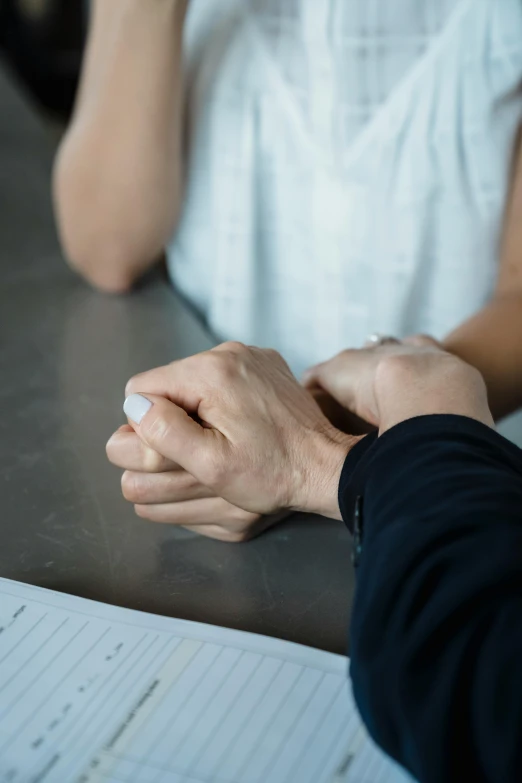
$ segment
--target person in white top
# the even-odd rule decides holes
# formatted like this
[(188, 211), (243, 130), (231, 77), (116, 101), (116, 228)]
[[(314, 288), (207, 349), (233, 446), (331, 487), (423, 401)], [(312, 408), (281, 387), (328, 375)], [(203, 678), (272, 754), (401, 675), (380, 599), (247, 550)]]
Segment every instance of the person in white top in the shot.
[[(196, 307), (220, 340), (231, 339), (280, 350), (296, 374), (346, 348), (360, 346), (371, 332), (395, 335), (427, 334), (483, 372), (494, 416), (501, 419), (522, 404), (522, 155), (518, 143), (522, 105), (522, 0), (110, 0), (94, 0), (89, 40), (75, 114), (58, 155), (55, 172), (56, 212), (65, 253), (72, 266), (99, 289), (123, 293), (165, 252), (173, 283)], [(175, 470), (143, 452), (126, 428), (111, 445), (113, 459), (126, 470), (126, 494), (145, 518), (197, 527), (198, 531), (230, 540), (243, 540), (271, 522), (240, 513)], [(521, 443), (516, 424), (510, 423), (506, 432)]]

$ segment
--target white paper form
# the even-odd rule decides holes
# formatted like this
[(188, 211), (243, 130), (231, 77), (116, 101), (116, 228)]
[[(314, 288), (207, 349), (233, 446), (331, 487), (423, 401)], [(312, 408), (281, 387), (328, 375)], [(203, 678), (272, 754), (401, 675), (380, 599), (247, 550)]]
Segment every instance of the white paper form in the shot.
[(347, 659), (294, 644), (245, 633), (136, 612), (0, 579), (0, 783), (335, 783), (402, 783), (411, 779), (378, 751), (366, 735), (354, 705), (347, 677)]

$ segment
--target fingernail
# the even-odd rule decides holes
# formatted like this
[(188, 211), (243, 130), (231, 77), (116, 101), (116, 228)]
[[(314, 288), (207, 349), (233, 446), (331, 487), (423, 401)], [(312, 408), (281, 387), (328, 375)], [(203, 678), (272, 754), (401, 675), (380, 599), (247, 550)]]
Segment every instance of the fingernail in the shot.
[(128, 418), (139, 425), (143, 418), (153, 405), (153, 403), (145, 397), (139, 394), (134, 394), (126, 398), (123, 409)]

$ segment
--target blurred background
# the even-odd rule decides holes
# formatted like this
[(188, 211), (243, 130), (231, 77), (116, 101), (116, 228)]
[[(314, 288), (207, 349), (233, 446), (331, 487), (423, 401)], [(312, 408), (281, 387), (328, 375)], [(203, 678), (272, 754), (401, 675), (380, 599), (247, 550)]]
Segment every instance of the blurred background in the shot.
[(0, 0), (0, 55), (30, 96), (51, 129), (58, 133), (66, 122), (72, 108), (77, 84), (85, 36), (88, 0)]

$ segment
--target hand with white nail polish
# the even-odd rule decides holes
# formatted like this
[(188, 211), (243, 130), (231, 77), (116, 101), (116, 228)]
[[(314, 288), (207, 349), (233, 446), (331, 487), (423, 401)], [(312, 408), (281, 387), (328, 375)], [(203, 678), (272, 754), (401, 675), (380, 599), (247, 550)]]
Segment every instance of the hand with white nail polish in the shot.
[[(109, 459), (127, 470), (123, 480), (125, 496), (138, 505), (138, 513), (148, 518), (201, 528), (200, 532), (227, 540), (244, 540), (273, 522), (272, 516), (295, 509), (315, 511), (339, 518), (337, 483), (344, 459), (354, 439), (343, 435), (332, 427), (308, 392), (299, 385), (279, 355), (233, 343), (136, 377), (128, 385), (125, 409), (130, 425), (116, 433), (108, 444)], [(144, 506), (153, 512), (143, 513)]]
[(123, 496), (133, 504), (138, 516), (152, 522), (175, 525), (214, 539), (230, 543), (244, 542), (260, 534), (285, 517), (285, 513), (266, 516), (245, 511), (219, 497), (179, 466), (144, 444), (131, 426), (125, 425), (117, 430), (107, 444), (107, 454), (113, 464), (124, 470), (121, 481)]

